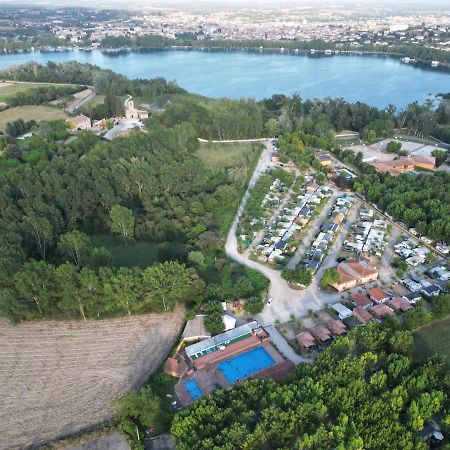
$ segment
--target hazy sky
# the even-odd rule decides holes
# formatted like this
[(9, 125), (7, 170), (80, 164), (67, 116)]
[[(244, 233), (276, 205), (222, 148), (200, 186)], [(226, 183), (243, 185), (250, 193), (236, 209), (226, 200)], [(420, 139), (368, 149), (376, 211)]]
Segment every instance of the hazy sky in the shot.
[[(157, 7), (158, 9), (169, 8), (198, 9), (206, 9), (210, 8), (217, 9), (234, 9), (237, 7), (247, 7), (251, 8), (264, 7), (278, 8), (293, 7), (317, 7), (321, 9), (331, 6), (342, 6), (352, 5), (361, 7), (368, 6), (374, 7), (379, 6), (389, 9), (395, 9), (404, 8), (408, 6), (423, 10), (441, 8), (450, 9), (450, 0), (133, 0), (126, 2), (119, 0), (96, 1), (92, 0), (21, 0), (19, 4), (32, 4), (44, 6), (48, 6), (75, 5), (91, 7), (108, 7), (125, 9), (136, 7)], [(17, 0), (0, 0), (0, 4), (18, 4)]]

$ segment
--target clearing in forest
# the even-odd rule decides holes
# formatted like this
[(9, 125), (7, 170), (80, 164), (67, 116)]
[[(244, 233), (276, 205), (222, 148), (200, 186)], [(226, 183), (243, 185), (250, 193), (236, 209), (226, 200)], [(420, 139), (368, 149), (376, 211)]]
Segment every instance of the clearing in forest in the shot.
[(178, 337), (184, 320), (184, 310), (180, 308), (172, 314), (154, 314), (99, 321), (45, 321), (24, 323), (14, 327), (0, 320), (0, 441), (0, 449), (16, 449), (31, 446), (37, 446), (49, 440), (66, 436), (108, 420), (113, 416), (112, 401), (142, 384), (162, 363)]

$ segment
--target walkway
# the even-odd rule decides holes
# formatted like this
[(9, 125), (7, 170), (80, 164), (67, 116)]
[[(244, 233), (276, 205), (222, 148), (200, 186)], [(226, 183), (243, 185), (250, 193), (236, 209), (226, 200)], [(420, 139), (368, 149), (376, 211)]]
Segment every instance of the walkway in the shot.
[(282, 354), (293, 363), (296, 365), (302, 362), (306, 362), (310, 363), (312, 360), (302, 357), (295, 352), (280, 332), (272, 325), (268, 325), (270, 326), (265, 327), (270, 336), (270, 340), (280, 353)]

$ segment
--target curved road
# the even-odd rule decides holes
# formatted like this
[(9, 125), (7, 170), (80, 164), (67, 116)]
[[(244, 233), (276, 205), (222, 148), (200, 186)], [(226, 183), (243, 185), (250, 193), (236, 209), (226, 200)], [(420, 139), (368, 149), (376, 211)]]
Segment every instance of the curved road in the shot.
[(264, 325), (272, 324), (277, 320), (284, 322), (291, 320), (291, 315), (298, 317), (307, 315), (310, 309), (315, 310), (321, 309), (325, 303), (333, 303), (339, 300), (342, 294), (337, 293), (327, 293), (321, 292), (315, 276), (312, 284), (306, 290), (297, 290), (291, 289), (287, 283), (281, 276), (281, 272), (270, 268), (264, 265), (250, 259), (246, 256), (240, 253), (236, 233), (239, 220), (250, 196), (250, 190), (255, 184), (259, 177), (270, 167), (275, 167), (271, 161), (271, 155), (274, 148), (274, 140), (265, 140), (265, 148), (259, 160), (257, 165), (228, 234), (225, 246), (225, 250), (228, 256), (235, 261), (259, 272), (265, 276), (270, 282), (269, 295), (273, 298), (273, 302), (271, 306), (266, 305), (262, 313), (256, 317)]

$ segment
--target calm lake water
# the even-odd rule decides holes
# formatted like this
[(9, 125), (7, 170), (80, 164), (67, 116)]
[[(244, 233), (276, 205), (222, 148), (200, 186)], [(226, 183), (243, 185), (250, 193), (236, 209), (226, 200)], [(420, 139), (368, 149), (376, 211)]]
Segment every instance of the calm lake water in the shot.
[(342, 97), (350, 102), (361, 101), (377, 107), (384, 107), (391, 103), (400, 108), (416, 100), (422, 102), (431, 95), (450, 91), (450, 73), (403, 64), (397, 59), (385, 57), (349, 56), (311, 57), (307, 55), (296, 55), (241, 52), (222, 52), (171, 50), (144, 52), (110, 56), (99, 51), (86, 52), (76, 51), (56, 53), (36, 53), (5, 55), (0, 55), (0, 68), (15, 64), (22, 64), (32, 60), (44, 63), (48, 61), (60, 62), (72, 60), (90, 63), (121, 73), (131, 78), (152, 78), (162, 76), (169, 80), (174, 80), (182, 87), (191, 92), (215, 98), (224, 97), (234, 98), (249, 97), (260, 99), (279, 93), (290, 95), (298, 91), (303, 98)]

